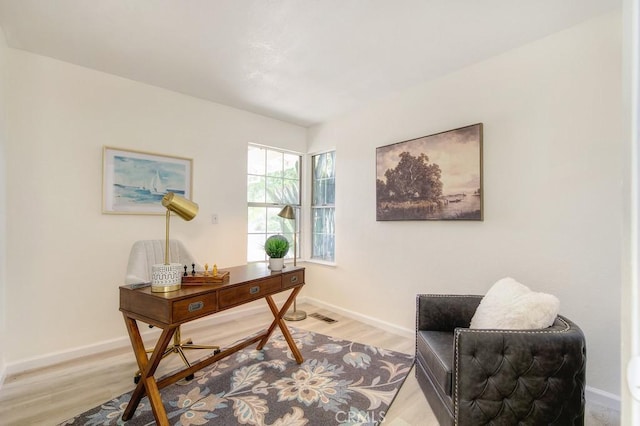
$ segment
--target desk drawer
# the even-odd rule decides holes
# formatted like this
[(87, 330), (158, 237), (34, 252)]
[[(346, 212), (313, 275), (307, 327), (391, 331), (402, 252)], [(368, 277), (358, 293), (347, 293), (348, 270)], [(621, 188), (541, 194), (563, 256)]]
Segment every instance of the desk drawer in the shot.
[(174, 302), (173, 305), (173, 323), (206, 315), (218, 311), (216, 293), (214, 292), (188, 298)]
[(257, 281), (222, 290), (219, 293), (219, 303), (221, 309), (260, 298), (272, 293), (280, 291), (282, 288), (282, 283), (280, 275), (272, 278)]
[(300, 284), (304, 283), (304, 270), (298, 270), (298, 271), (287, 273), (282, 274), (282, 284), (284, 289)]

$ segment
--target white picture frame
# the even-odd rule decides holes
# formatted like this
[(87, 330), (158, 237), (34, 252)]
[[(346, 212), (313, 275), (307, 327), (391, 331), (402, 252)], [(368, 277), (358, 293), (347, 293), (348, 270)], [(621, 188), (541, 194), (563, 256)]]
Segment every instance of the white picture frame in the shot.
[(192, 199), (192, 180), (193, 160), (188, 158), (104, 146), (103, 151), (103, 158), (102, 213), (107, 214), (136, 214), (159, 215), (165, 214), (166, 210), (161, 203), (162, 197), (168, 192), (173, 192), (187, 199)]

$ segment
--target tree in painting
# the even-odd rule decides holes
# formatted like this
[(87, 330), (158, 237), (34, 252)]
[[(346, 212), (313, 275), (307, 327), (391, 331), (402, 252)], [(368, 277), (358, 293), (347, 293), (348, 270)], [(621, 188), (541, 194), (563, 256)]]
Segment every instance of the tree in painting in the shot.
[(425, 201), (437, 203), (442, 195), (441, 169), (437, 164), (429, 164), (429, 157), (423, 153), (416, 157), (407, 152), (400, 153), (400, 160), (396, 167), (385, 172), (386, 183), (379, 179), (377, 181), (377, 187), (378, 193), (381, 199), (387, 201)]

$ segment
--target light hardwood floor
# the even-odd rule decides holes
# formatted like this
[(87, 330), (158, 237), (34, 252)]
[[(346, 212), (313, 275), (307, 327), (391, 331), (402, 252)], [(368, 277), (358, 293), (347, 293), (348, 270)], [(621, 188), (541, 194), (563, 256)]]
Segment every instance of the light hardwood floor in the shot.
[[(131, 347), (120, 349), (7, 377), (0, 393), (0, 425), (55, 425), (130, 390), (134, 387), (132, 377), (137, 368)], [(286, 323), (291, 326), (410, 354), (414, 353), (414, 343), (412, 339), (385, 332), (377, 328), (307, 304), (301, 304), (297, 307), (309, 313), (316, 312), (338, 320), (332, 324), (310, 317), (302, 321)], [(416, 381), (412, 370), (386, 416), (385, 424), (401, 426), (410, 425), (438, 425)], [(266, 308), (264, 313), (253, 314), (247, 318), (229, 321), (214, 327), (184, 328), (182, 338), (191, 337), (197, 343), (227, 345), (267, 326), (273, 317)], [(172, 355), (163, 361), (161, 374), (180, 365), (178, 356)], [(188, 357), (195, 360), (207, 353), (194, 350), (188, 352)]]
[[(133, 375), (137, 368), (131, 348), (127, 347), (7, 377), (0, 393), (0, 425), (56, 425), (76, 415), (133, 389)], [(387, 332), (375, 327), (308, 304), (300, 304), (298, 308), (309, 313), (318, 313), (337, 320), (332, 324), (311, 317), (288, 325), (336, 337), (410, 354), (414, 353), (414, 339)], [(429, 426), (438, 424), (416, 380), (412, 369), (382, 423), (386, 426)], [(253, 314), (241, 320), (231, 320), (213, 327), (201, 327), (183, 328), (183, 338), (190, 337), (197, 343), (226, 345), (262, 328), (256, 324), (268, 325), (273, 317), (266, 308), (264, 313)], [(620, 424), (614, 417), (597, 409), (589, 411), (584, 424), (591, 426)], [(173, 369), (181, 365), (178, 357), (173, 355), (163, 361), (159, 373)], [(189, 359), (197, 359), (207, 352), (189, 351)]]

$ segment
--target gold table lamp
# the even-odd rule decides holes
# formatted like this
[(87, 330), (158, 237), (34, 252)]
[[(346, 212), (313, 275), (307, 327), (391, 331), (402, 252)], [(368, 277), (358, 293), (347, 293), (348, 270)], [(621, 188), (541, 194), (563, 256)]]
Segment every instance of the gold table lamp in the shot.
[(167, 209), (166, 214), (166, 231), (164, 260), (164, 264), (160, 264), (152, 265), (152, 279), (151, 292), (168, 292), (180, 289), (181, 285), (183, 265), (178, 263), (170, 263), (169, 251), (170, 219), (171, 212), (173, 212), (186, 221), (191, 221), (197, 214), (199, 209), (199, 205), (172, 192), (168, 192), (162, 199), (162, 205)]
[[(277, 215), (286, 219), (292, 219), (294, 226), (293, 244), (294, 256), (294, 267), (296, 266), (297, 248), (297, 226), (295, 212), (294, 208), (290, 205), (286, 205)], [(297, 310), (296, 299), (294, 299), (294, 306), (293, 310), (287, 312), (283, 317), (285, 320), (294, 321), (299, 321), (305, 319), (307, 315), (305, 311)]]

